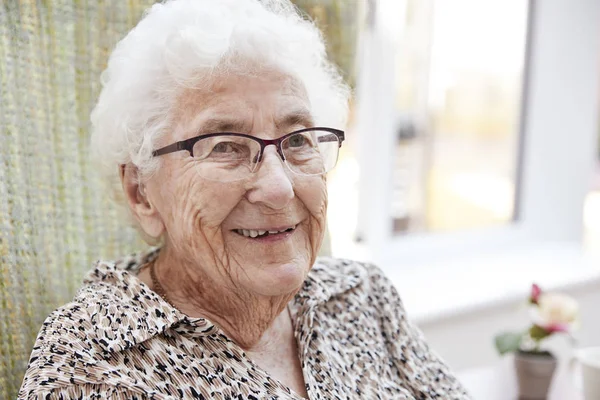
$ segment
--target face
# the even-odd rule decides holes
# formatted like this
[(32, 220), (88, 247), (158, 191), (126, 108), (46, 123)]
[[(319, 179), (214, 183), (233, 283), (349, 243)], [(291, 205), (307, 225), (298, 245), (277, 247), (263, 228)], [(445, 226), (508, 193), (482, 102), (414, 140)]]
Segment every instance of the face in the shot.
[[(324, 234), (327, 200), (325, 176), (300, 176), (291, 172), (278, 155), (274, 146), (268, 146), (256, 171), (247, 179), (231, 182), (212, 181), (202, 178), (202, 166), (186, 150), (162, 156), (162, 165), (158, 173), (152, 176), (146, 184), (148, 200), (156, 210), (154, 223), (163, 227), (167, 249), (186, 265), (188, 280), (197, 275), (199, 283), (209, 281), (231, 291), (266, 296), (276, 296), (292, 292), (300, 287), (317, 255)], [(174, 119), (172, 134), (162, 139), (157, 148), (204, 133), (225, 132), (246, 133), (263, 139), (273, 139), (298, 129), (311, 126), (310, 107), (303, 87), (291, 78), (275, 73), (265, 73), (258, 76), (232, 76), (215, 81), (211, 88), (206, 90), (190, 89), (181, 96), (176, 108), (181, 111)], [(252, 231), (270, 232), (267, 236), (253, 238), (246, 235)]]

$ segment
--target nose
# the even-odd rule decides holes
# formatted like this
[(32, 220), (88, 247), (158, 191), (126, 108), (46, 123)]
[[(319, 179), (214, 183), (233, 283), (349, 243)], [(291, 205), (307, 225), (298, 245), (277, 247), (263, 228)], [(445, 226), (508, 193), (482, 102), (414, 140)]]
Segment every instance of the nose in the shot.
[(252, 203), (261, 203), (273, 209), (278, 210), (285, 208), (294, 196), (294, 191), (288, 170), (276, 150), (275, 146), (267, 146), (264, 151), (261, 163), (255, 173), (252, 181), (252, 185), (247, 195), (248, 200)]

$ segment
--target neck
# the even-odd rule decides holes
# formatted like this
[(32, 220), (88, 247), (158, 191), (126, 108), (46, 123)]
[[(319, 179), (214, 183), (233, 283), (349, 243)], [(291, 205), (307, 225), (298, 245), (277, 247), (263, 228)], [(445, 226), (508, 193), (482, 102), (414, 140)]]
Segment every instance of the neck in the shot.
[(293, 329), (289, 315), (286, 309), (288, 302), (294, 297), (295, 292), (277, 296), (262, 296), (251, 293), (233, 285), (232, 282), (218, 282), (212, 279), (199, 268), (176, 259), (167, 249), (162, 249), (154, 265), (156, 276), (169, 302), (185, 314), (194, 318), (206, 318), (223, 330), (226, 335), (246, 351), (258, 351), (262, 348), (269, 348), (268, 344), (280, 338), (284, 330), (289, 334), (293, 334)]

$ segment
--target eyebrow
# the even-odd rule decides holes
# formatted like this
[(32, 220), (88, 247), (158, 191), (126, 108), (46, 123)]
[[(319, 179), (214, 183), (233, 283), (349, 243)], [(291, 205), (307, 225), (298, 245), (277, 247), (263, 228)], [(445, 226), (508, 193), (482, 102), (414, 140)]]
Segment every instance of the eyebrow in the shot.
[(243, 133), (248, 130), (248, 123), (243, 120), (231, 118), (214, 118), (205, 121), (201, 125), (197, 131), (200, 134), (218, 133), (222, 132)]
[(305, 109), (297, 110), (287, 114), (282, 118), (275, 122), (277, 129), (299, 125), (306, 128), (311, 127), (314, 125), (313, 117), (309, 111)]
[[(203, 122), (197, 130), (198, 134), (205, 134), (225, 132), (238, 133), (247, 133), (249, 129), (249, 125), (247, 121), (239, 119), (223, 117), (221, 118), (212, 118)], [(307, 110), (303, 109), (301, 110), (296, 110), (287, 114), (275, 122), (276, 129), (278, 129), (300, 125), (300, 126), (308, 128), (313, 126), (314, 122), (311, 113)]]

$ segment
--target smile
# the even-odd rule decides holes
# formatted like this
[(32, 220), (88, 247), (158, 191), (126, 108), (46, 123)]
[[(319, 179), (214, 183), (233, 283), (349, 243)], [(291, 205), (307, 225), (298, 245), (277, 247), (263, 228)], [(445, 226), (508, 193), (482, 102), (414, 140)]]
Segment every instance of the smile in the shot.
[(285, 228), (269, 229), (270, 230), (262, 229), (234, 229), (233, 231), (245, 237), (252, 238), (260, 238), (290, 232), (294, 230), (297, 225), (293, 225), (295, 226)]

